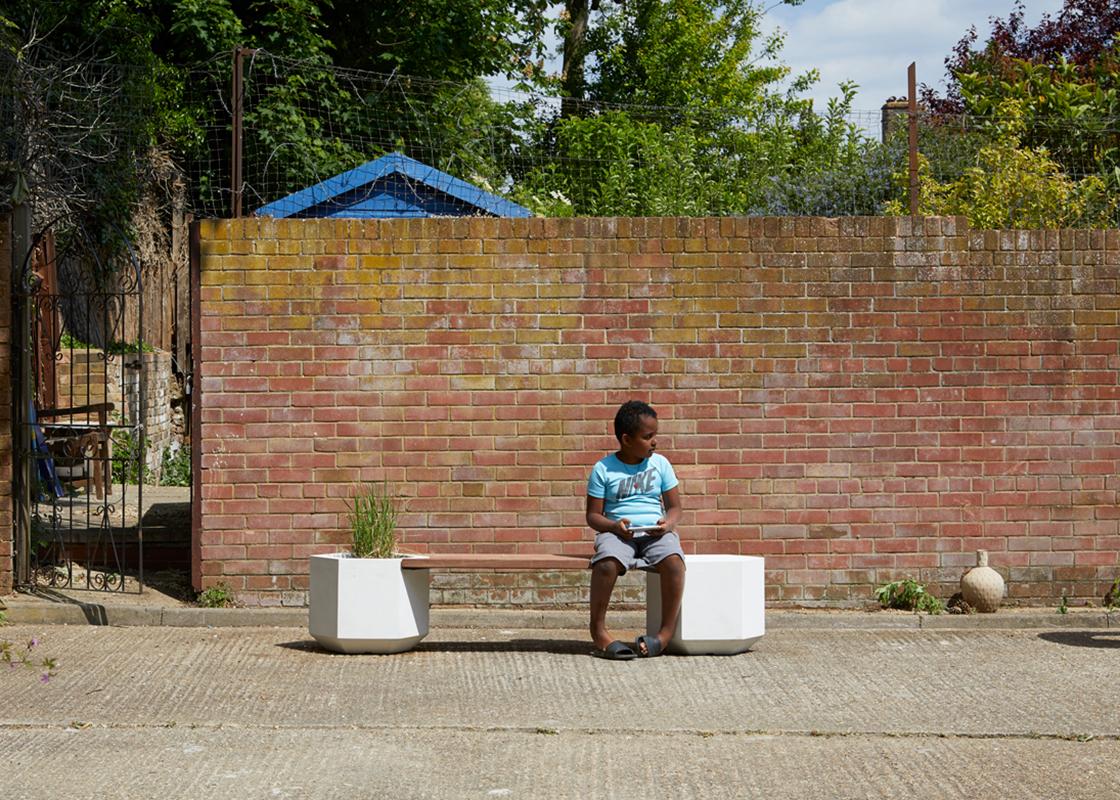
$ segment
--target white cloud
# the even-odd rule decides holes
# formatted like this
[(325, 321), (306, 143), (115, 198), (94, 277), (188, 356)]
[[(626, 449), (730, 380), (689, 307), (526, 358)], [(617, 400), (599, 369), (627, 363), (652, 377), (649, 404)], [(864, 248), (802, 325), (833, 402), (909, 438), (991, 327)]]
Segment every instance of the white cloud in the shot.
[[(853, 79), (860, 87), (854, 103), (856, 110), (877, 110), (888, 97), (906, 95), (906, 70), (911, 61), (916, 62), (918, 82), (943, 87), (944, 61), (960, 38), (974, 25), (982, 37), (990, 30), (989, 17), (1007, 17), (1013, 8), (1011, 0), (809, 0), (802, 7), (775, 7), (766, 18), (770, 25), (779, 27), (787, 34), (780, 58), (797, 75), (816, 67), (822, 79), (810, 94), (821, 108), (829, 97), (837, 95), (839, 82)], [(1025, 3), (1028, 24), (1035, 24), (1044, 12), (1055, 13), (1061, 6), (1061, 0), (1030, 0)]]

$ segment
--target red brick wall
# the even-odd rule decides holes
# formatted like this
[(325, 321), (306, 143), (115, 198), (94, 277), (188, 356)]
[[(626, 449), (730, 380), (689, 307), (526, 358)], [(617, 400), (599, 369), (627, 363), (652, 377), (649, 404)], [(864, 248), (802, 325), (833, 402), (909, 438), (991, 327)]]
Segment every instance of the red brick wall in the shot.
[(12, 249), (10, 216), (0, 213), (0, 595), (12, 592), (13, 576), (13, 524), (12, 483), (13, 479), (11, 365), (11, 329), (12, 325), (11, 270)]
[[(586, 473), (598, 456), (614, 448), (610, 422), (620, 401), (633, 397), (651, 401), (662, 415), (660, 445), (683, 479), (683, 536), (688, 550), (766, 555), (769, 597), (776, 603), (866, 603), (881, 582), (910, 575), (949, 595), (979, 547), (990, 550), (1015, 602), (1055, 602), (1060, 595), (1097, 601), (1120, 570), (1120, 366), (1119, 231), (971, 231), (957, 218), (573, 219), (571, 220), (237, 221), (202, 225), (202, 573), (205, 586), (223, 579), (249, 603), (304, 603), (308, 555), (346, 546), (344, 498), (355, 480), (388, 481), (407, 496), (402, 542), (414, 551), (574, 551), (590, 547), (583, 516)], [(586, 598), (586, 575), (440, 577), (436, 599), (447, 602), (574, 603)]]

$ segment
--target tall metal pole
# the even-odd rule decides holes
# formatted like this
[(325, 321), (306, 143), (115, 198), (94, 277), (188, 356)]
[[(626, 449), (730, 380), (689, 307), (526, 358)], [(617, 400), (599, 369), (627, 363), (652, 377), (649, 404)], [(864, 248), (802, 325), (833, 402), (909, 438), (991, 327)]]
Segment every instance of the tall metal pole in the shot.
[(233, 63), (231, 93), (232, 129), (231, 154), (231, 217), (238, 218), (243, 215), (242, 199), (243, 195), (243, 120), (244, 100), (243, 61), (245, 56), (251, 56), (257, 53), (257, 49), (238, 46), (233, 50)]
[(909, 162), (909, 208), (911, 216), (917, 216), (919, 212), (918, 138), (918, 126), (916, 88), (916, 63), (910, 63), (908, 71)]
[(242, 107), (243, 98), (242, 63), (244, 48), (237, 45), (233, 51), (233, 61), (231, 95), (232, 125), (231, 158), (231, 218), (239, 218), (242, 214)]

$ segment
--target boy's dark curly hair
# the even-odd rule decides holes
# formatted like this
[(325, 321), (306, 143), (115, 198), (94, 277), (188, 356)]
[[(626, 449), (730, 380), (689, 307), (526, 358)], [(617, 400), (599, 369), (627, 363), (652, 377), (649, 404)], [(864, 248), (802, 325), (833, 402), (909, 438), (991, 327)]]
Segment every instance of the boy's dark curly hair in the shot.
[(632, 400), (626, 402), (621, 406), (616, 414), (614, 422), (614, 429), (616, 437), (620, 443), (624, 434), (634, 435), (640, 430), (640, 418), (645, 415), (657, 419), (657, 414), (653, 407), (642, 401)]

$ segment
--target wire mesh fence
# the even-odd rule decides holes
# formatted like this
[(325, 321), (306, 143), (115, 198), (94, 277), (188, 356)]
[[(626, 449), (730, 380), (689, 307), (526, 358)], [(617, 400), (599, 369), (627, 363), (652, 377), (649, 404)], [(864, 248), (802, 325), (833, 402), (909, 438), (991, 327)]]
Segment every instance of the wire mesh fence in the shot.
[[(884, 147), (867, 132), (879, 130), (880, 114), (837, 107), (821, 113), (776, 103), (763, 104), (751, 116), (733, 116), (713, 109), (564, 102), (553, 95), (479, 81), (452, 83), (399, 75), (326, 68), (257, 52), (246, 59), (244, 70), (242, 191), (246, 211), (283, 209), (276, 201), (385, 155), (396, 152), (445, 174), (429, 174), (429, 183), (460, 179), (542, 216), (582, 215), (875, 214), (896, 193), (891, 172), (905, 160), (905, 142), (899, 138)], [(234, 115), (227, 64), (214, 63), (191, 84), (208, 87), (213, 102), (210, 157), (196, 173), (200, 205), (215, 214), (229, 209), (232, 200), (230, 122)], [(343, 201), (352, 207), (367, 199), (356, 185)], [(367, 192), (383, 191), (383, 184), (365, 184)], [(290, 213), (312, 213), (294, 202)], [(409, 213), (404, 202), (397, 212)]]
[[(239, 194), (244, 212), (280, 215), (409, 215), (423, 213), (466, 213), (437, 197), (465, 184), (534, 215), (819, 215), (830, 216), (908, 213), (907, 112), (895, 102), (878, 111), (853, 111), (843, 99), (821, 109), (775, 97), (747, 110), (564, 102), (546, 91), (479, 80), (458, 83), (337, 68), (323, 63), (296, 61), (257, 50), (244, 56), (241, 99), (231, 95), (232, 61), (227, 53), (181, 71), (174, 96), (152, 97), (128, 67), (41, 61), (33, 70), (15, 61), (3, 61), (0, 132), (9, 167), (2, 176), (6, 198), (23, 190), (60, 209), (104, 204), (126, 196), (125, 187), (159, 179), (157, 152), (170, 156), (186, 179), (195, 215), (229, 217)], [(961, 213), (988, 227), (1096, 226), (1118, 223), (1120, 119), (1049, 116), (1030, 106), (977, 116), (918, 113), (922, 213)], [(421, 181), (413, 174), (392, 183), (382, 174), (358, 168), (389, 154), (398, 154), (428, 167)], [(176, 128), (170, 132), (156, 129), (159, 106), (175, 105)], [(235, 159), (234, 130), (239, 130), (241, 159)]]

